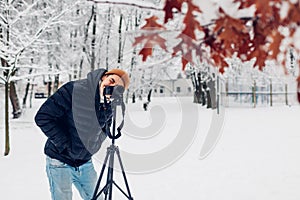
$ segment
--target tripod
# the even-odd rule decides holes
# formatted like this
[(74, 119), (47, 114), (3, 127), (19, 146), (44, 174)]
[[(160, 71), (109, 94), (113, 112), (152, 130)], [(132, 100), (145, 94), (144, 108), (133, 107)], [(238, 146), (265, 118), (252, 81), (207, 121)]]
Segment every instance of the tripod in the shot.
[[(116, 122), (115, 118), (116, 118), (116, 110), (117, 105), (122, 105), (123, 118), (124, 116), (124, 111), (125, 107), (123, 102), (122, 101), (123, 104), (119, 104), (116, 100), (116, 103), (112, 102), (111, 105), (112, 105), (113, 117), (113, 132), (112, 136), (109, 132), (108, 136), (112, 139), (112, 143), (111, 144), (107, 149), (106, 155), (102, 167), (94, 192), (92, 200), (97, 200), (98, 197), (104, 192), (105, 196), (105, 200), (112, 200), (112, 192), (113, 186), (116, 186), (124, 195), (127, 199), (132, 200), (134, 199), (131, 195), (128, 183), (121, 158), (118, 146), (115, 145), (115, 139), (116, 139), (121, 136), (120, 131), (120, 126), (118, 129), (119, 132), (118, 135), (115, 135)], [(114, 173), (114, 171), (113, 166), (114, 168), (115, 153), (117, 155), (117, 159), (119, 162), (126, 187), (127, 193), (114, 181), (113, 177)], [(107, 176), (106, 183), (103, 188), (99, 191), (100, 184), (104, 174), (105, 169), (107, 165), (107, 161), (108, 163)], [(122, 125), (123, 127), (123, 123), (122, 121)]]

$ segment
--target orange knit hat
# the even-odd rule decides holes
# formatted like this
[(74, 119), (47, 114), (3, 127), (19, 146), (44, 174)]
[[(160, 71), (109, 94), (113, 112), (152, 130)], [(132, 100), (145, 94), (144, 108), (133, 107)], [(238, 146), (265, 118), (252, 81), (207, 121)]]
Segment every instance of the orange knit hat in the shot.
[(122, 80), (124, 84), (124, 88), (127, 89), (128, 89), (130, 83), (130, 79), (128, 73), (123, 70), (115, 68), (116, 69), (112, 69), (106, 72), (105, 75), (109, 75), (114, 74), (119, 76)]

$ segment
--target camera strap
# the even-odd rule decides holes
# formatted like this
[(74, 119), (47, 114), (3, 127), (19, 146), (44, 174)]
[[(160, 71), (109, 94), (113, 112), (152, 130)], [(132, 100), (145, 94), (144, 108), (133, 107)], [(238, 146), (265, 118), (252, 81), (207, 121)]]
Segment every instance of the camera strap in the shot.
[[(112, 139), (116, 139), (120, 137), (121, 135), (121, 131), (124, 125), (125, 108), (125, 103), (123, 102), (119, 105), (121, 105), (122, 116), (122, 120), (120, 124), (117, 128), (117, 133), (114, 137), (111, 133), (110, 128), (106, 122), (105, 128), (104, 126), (102, 130), (106, 133), (108, 137)], [(114, 109), (117, 109), (117, 106), (113, 106), (113, 108), (113, 112), (116, 113), (116, 111), (114, 111)], [(116, 116), (112, 116), (113, 120), (115, 121)], [(105, 113), (105, 118), (107, 118), (107, 116)]]
[(124, 121), (125, 111), (125, 104), (123, 101), (121, 104), (122, 118), (122, 120), (120, 124), (117, 129), (118, 134), (115, 136), (118, 137), (114, 139), (116, 139), (120, 137), (121, 135), (121, 131), (124, 125)]

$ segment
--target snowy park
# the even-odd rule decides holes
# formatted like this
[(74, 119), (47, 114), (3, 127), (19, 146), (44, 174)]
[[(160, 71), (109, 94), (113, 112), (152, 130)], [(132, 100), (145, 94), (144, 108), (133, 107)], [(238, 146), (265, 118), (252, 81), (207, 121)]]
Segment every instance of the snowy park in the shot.
[[(193, 98), (185, 97), (180, 99), (174, 98), (154, 98), (150, 105), (149, 111), (145, 112), (139, 103), (127, 105), (127, 115), (131, 117), (125, 121), (124, 133), (117, 141), (125, 167), (130, 188), (134, 199), (154, 200), (169, 199), (194, 199), (217, 200), (221, 199), (228, 200), (249, 199), (263, 200), (267, 199), (280, 200), (296, 200), (300, 198), (298, 187), (300, 183), (300, 175), (299, 171), (300, 163), (299, 153), (300, 149), (300, 137), (298, 133), (298, 122), (300, 110), (300, 105), (252, 108), (224, 108), (224, 119), (219, 120), (221, 124), (220, 136), (210, 153), (204, 157), (200, 158), (200, 153), (210, 128), (213, 112), (191, 102)], [(9, 156), (4, 157), (2, 152), (0, 170), (1, 199), (51, 199), (45, 169), (45, 156), (43, 152), (44, 143), (46, 138), (32, 120), (42, 100), (34, 100), (34, 108), (26, 110), (22, 117), (11, 121), (11, 152)], [(159, 152), (173, 141), (178, 133), (178, 127), (182, 126), (182, 113), (183, 109), (197, 110), (198, 118), (198, 124), (195, 130), (195, 135), (178, 158), (171, 162), (160, 166), (161, 168), (146, 169), (142, 167), (136, 172), (131, 164), (143, 166), (138, 159), (126, 164), (126, 160), (131, 156), (122, 156), (122, 150), (128, 153), (145, 155), (155, 152)], [(147, 129), (157, 115), (164, 115), (164, 127), (147, 139), (138, 138), (139, 133), (130, 133), (131, 128), (126, 127), (127, 120), (139, 127), (139, 130)], [(94, 161), (95, 167), (99, 173), (104, 157), (101, 155), (97, 155)], [(113, 195), (116, 199), (125, 199), (119, 191), (115, 188)], [(116, 181), (122, 185), (123, 180), (119, 173), (115, 172)], [(105, 154), (105, 147), (109, 145), (109, 141), (102, 146), (100, 154)], [(78, 192), (74, 190), (74, 199), (80, 199)], [(3, 130), (1, 136), (1, 147), (3, 151)], [(159, 162), (165, 158), (158, 157), (154, 162)], [(0, 125), (2, 131), (4, 125)]]
[[(191, 0), (28, 0), (0, 1), (0, 200), (45, 200), (52, 199), (61, 200), (64, 195), (75, 200), (90, 199), (95, 181), (90, 181), (95, 175), (91, 162), (93, 162), (99, 181), (100, 190), (105, 190), (108, 200), (281, 200), (300, 200), (300, 139), (299, 128), (300, 104), (300, 0), (213, 0), (209, 1)], [(113, 138), (119, 131), (122, 137)], [(92, 200), (97, 199), (95, 190)], [(115, 160), (107, 156), (115, 155)]]

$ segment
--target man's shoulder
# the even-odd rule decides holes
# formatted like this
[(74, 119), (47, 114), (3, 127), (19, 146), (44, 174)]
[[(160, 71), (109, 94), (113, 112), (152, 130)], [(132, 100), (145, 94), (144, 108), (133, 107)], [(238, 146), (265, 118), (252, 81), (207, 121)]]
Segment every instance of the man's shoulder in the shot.
[(59, 94), (72, 93), (74, 85), (74, 81), (68, 81), (61, 85), (55, 93), (55, 94)]
[(59, 87), (61, 88), (72, 87), (73, 86), (75, 81), (69, 81), (64, 83)]
[(67, 90), (69, 92), (74, 92), (74, 90), (77, 91), (81, 91), (86, 90), (88, 86), (87, 79), (79, 79), (81, 80), (69, 81), (65, 83), (65, 84), (61, 86), (60, 90), (63, 91)]

